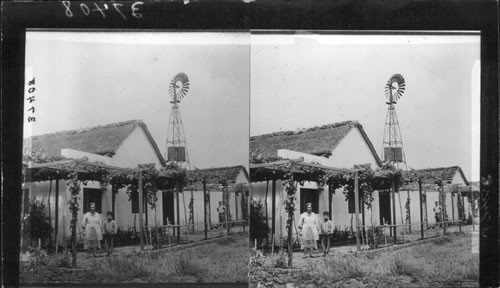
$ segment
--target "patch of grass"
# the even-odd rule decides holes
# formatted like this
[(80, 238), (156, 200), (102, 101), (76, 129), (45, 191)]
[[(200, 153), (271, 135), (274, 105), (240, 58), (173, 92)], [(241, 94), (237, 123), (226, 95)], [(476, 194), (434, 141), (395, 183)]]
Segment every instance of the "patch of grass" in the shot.
[[(364, 283), (378, 287), (424, 287), (445, 286), (451, 283), (455, 286), (463, 282), (467, 282), (468, 287), (477, 283), (479, 276), (479, 254), (471, 254), (471, 236), (463, 235), (454, 235), (431, 242), (397, 250), (368, 255), (361, 255), (355, 256), (350, 254), (333, 256), (305, 262), (305, 268), (300, 271), (294, 272), (297, 276), (280, 279), (280, 283), (295, 282), (294, 279), (299, 279), (302, 285), (314, 280), (322, 279), (326, 283), (314, 283), (319, 287), (325, 287), (350, 286), (349, 281), (354, 278)], [(261, 277), (251, 274), (252, 278), (258, 281)]]
[(26, 264), (27, 268), (20, 273), (20, 283), (51, 283), (55, 282), (70, 283), (119, 283), (123, 282), (140, 283), (184, 283), (207, 282), (217, 283), (248, 282), (248, 234), (240, 236), (233, 236), (237, 239), (226, 240), (221, 244), (213, 243), (177, 251), (119, 255), (108, 257), (93, 258), (86, 261), (89, 266), (84, 269), (73, 270), (59, 268), (67, 265), (66, 261), (71, 259), (61, 255), (60, 257), (51, 259), (50, 265), (30, 265)]
[(247, 248), (248, 244), (247, 236), (229, 240), (224, 240), (224, 244), (214, 243), (178, 251), (153, 253), (149, 254), (135, 255), (129, 257), (121, 256), (117, 256), (109, 258), (104, 261), (96, 262), (94, 269), (95, 277), (110, 283), (129, 281), (139, 278), (145, 282), (165, 283), (182, 282), (192, 283), (197, 282), (216, 282), (220, 283), (225, 282), (246, 282), (248, 273), (247, 264), (248, 255)]
[(390, 265), (390, 270), (393, 276), (400, 276), (405, 275), (414, 278), (422, 275), (422, 270), (419, 261), (413, 258), (408, 258), (400, 254), (396, 254), (394, 258), (394, 262)]

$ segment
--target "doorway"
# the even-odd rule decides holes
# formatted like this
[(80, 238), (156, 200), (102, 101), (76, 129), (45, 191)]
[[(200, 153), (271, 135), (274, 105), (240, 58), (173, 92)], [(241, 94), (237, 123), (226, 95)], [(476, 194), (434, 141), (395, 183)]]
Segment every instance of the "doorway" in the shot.
[(167, 190), (162, 192), (163, 193), (162, 198), (162, 204), (163, 225), (173, 224), (177, 224), (175, 223), (174, 202), (174, 191), (172, 190)]
[(314, 189), (300, 188), (300, 213), (302, 213), (306, 212), (306, 203), (311, 203), (312, 205), (312, 212), (319, 214), (319, 191), (318, 189)]
[(379, 196), (379, 207), (380, 207), (379, 211), (380, 217), (379, 222), (382, 226), (384, 224), (384, 220), (388, 225), (392, 224), (391, 217), (391, 201), (390, 192), (386, 191), (384, 192), (380, 191)]
[(95, 209), (98, 213), (102, 214), (102, 189), (88, 188), (84, 188), (83, 191), (83, 203), (84, 207), (83, 208), (83, 212), (84, 214), (90, 210), (90, 203), (95, 203)]

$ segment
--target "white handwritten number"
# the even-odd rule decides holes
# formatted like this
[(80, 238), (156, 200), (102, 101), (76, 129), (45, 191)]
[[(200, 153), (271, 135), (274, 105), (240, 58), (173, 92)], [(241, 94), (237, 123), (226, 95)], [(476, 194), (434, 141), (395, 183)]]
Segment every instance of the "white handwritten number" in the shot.
[(139, 8), (135, 7), (138, 5), (141, 5), (145, 3), (142, 2), (136, 2), (131, 6), (132, 10), (132, 16), (133, 16), (139, 19), (143, 17), (142, 13), (138, 13)]
[(81, 3), (80, 5), (81, 9), (85, 16), (88, 16), (90, 13), (90, 9), (85, 3)]
[[(103, 18), (103, 19), (107, 17), (106, 16), (104, 12), (97, 4), (98, 3), (94, 3), (94, 4), (96, 8), (97, 9), (95, 9), (91, 11), (96, 11), (100, 12)], [(108, 9), (107, 4), (104, 4), (105, 11), (106, 10)]]
[(123, 18), (124, 19), (126, 20), (127, 18), (121, 11), (118, 7), (122, 7), (124, 5), (120, 3), (113, 3), (113, 5), (115, 9)]
[(62, 1), (63, 6), (67, 9), (66, 10), (65, 13), (67, 17), (73, 17), (73, 14), (71, 10), (70, 9), (70, 1)]

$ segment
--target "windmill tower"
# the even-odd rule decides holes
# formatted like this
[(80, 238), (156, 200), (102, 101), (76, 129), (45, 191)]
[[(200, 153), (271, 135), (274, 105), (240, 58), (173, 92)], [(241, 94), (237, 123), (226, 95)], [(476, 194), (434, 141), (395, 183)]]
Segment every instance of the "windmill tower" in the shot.
[(395, 106), (397, 102), (402, 96), (405, 90), (405, 81), (402, 75), (398, 74), (394, 74), (388, 81), (385, 86), (385, 93), (386, 95), (388, 108), (386, 116), (384, 131), (382, 158), (384, 162), (395, 164), (394, 165), (398, 168), (407, 170), (407, 167), (402, 138)]
[(177, 163), (183, 168), (190, 169), (190, 165), (185, 136), (179, 105), (181, 101), (186, 95), (189, 89), (189, 79), (185, 73), (178, 73), (171, 81), (169, 85), (169, 95), (172, 99), (170, 102), (172, 105), (167, 131), (167, 139), (165, 155), (166, 161)]

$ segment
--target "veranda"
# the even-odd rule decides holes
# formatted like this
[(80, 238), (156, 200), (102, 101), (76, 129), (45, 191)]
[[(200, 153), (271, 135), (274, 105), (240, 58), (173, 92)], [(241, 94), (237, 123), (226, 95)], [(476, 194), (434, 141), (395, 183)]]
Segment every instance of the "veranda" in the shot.
[[(56, 207), (67, 204), (71, 213), (70, 229), (71, 233), (67, 243), (72, 255), (72, 264), (75, 268), (77, 264), (77, 247), (82, 241), (83, 236), (77, 237), (77, 217), (80, 210), (78, 200), (80, 196), (81, 184), (91, 181), (98, 181), (104, 191), (111, 185), (113, 208), (115, 204), (115, 195), (119, 189), (127, 188), (127, 193), (138, 193), (139, 215), (143, 215), (145, 202), (154, 207), (156, 199), (155, 192), (163, 190), (172, 189), (177, 197), (177, 221), (171, 225), (163, 226), (145, 226), (143, 217), (138, 217), (140, 230), (137, 236), (141, 251), (148, 249), (159, 249), (166, 246), (175, 245), (226, 235), (240, 230), (245, 231), (246, 219), (238, 221), (227, 221), (216, 227), (211, 227), (205, 210), (204, 224), (195, 228), (194, 222), (187, 224), (181, 224), (179, 219), (179, 194), (188, 189), (201, 184), (205, 198), (204, 208), (208, 206), (206, 201), (210, 195), (207, 187), (213, 189), (223, 189), (225, 202), (229, 197), (229, 193), (242, 193), (248, 196), (248, 189), (239, 185), (232, 185), (217, 175), (200, 174), (195, 171), (187, 171), (178, 167), (174, 164), (157, 169), (152, 165), (140, 165), (134, 169), (125, 168), (91, 162), (85, 157), (78, 159), (68, 159), (36, 163), (27, 160), (23, 165), (24, 185), (29, 182), (57, 180), (65, 180), (70, 191), (67, 203), (58, 203), (60, 191), (56, 181), (55, 197)], [(59, 246), (66, 243), (57, 243), (59, 222), (58, 208), (55, 215), (56, 255)], [(24, 207), (27, 201), (23, 201), (23, 215), (29, 213), (29, 207)], [(25, 231), (30, 231), (28, 224), (21, 228)]]
[[(355, 220), (353, 238), (356, 242), (356, 250), (368, 249), (426, 238), (461, 230), (464, 223), (460, 220), (456, 221), (446, 221), (439, 226), (443, 227), (437, 230), (433, 227), (428, 227), (423, 219), (422, 185), (439, 185), (440, 196), (444, 197), (445, 193), (461, 193), (465, 191), (469, 191), (470, 187), (458, 187), (447, 182), (432, 173), (421, 173), (415, 170), (405, 171), (399, 170), (389, 165), (375, 171), (365, 165), (357, 165), (352, 169), (343, 169), (304, 162), (303, 158), (288, 160), (255, 161), (250, 166), (251, 182), (268, 181), (272, 183), (271, 199), (272, 211), (271, 216), (272, 222), (271, 233), (272, 237), (271, 248), (273, 254), (277, 243), (283, 249), (281, 240), (274, 239), (276, 230), (275, 224), (276, 212), (276, 181), (283, 181), (285, 197), (285, 210), (288, 216), (286, 222), (287, 235), (283, 242), (288, 252), (288, 266), (292, 268), (293, 251), (298, 245), (298, 235), (293, 233), (293, 228), (297, 184), (307, 181), (313, 181), (318, 183), (320, 187), (328, 187), (330, 191), (343, 186), (346, 194), (353, 193), (355, 202)], [(409, 185), (418, 186), (420, 197), (420, 223), (407, 223), (388, 225), (369, 226), (359, 220), (360, 212), (360, 200), (366, 207), (370, 207), (372, 199), (369, 195), (374, 190), (390, 190), (392, 201), (391, 213), (396, 220), (395, 195), (403, 188), (407, 190)], [(417, 229), (411, 230), (411, 226), (421, 226)], [(415, 235), (415, 231), (420, 231), (419, 235)], [(457, 228), (450, 228), (455, 224)], [(442, 208), (446, 211), (446, 205)]]

